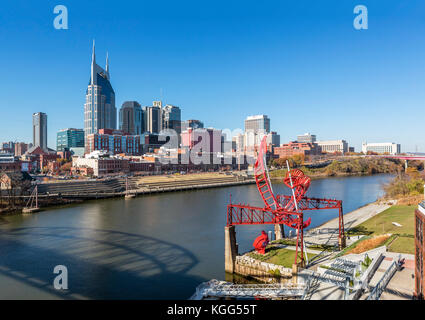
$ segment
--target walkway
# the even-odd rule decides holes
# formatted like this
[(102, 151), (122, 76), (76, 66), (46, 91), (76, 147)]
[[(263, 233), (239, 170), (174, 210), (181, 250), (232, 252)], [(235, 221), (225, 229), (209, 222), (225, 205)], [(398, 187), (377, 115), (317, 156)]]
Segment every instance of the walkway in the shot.
[(298, 298), (302, 297), (305, 291), (305, 286), (295, 286), (288, 284), (235, 284), (228, 282), (213, 279), (198, 286), (194, 295), (189, 300), (199, 300), (211, 298), (264, 298), (271, 299), (294, 298)]
[[(304, 238), (305, 242), (321, 244), (338, 245), (338, 238), (339, 222), (337, 217), (320, 226), (309, 230), (304, 233)], [(384, 203), (372, 203), (344, 215), (344, 228), (347, 230), (356, 226), (376, 215), (391, 207), (393, 201), (390, 200)], [(347, 246), (354, 242), (357, 238), (352, 239), (347, 239)]]

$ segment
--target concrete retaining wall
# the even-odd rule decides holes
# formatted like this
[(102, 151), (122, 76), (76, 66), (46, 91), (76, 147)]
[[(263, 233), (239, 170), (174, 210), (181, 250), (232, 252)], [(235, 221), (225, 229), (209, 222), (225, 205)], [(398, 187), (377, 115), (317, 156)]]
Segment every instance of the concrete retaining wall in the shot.
[[(252, 258), (246, 255), (241, 256), (237, 256), (235, 263), (235, 273), (239, 274), (243, 276), (250, 277), (262, 282), (269, 283), (277, 283), (275, 282), (286, 283), (292, 279), (292, 269), (286, 268), (282, 266), (277, 265), (260, 261)], [(280, 272), (276, 272), (277, 269)], [(280, 276), (276, 275), (280, 273)]]

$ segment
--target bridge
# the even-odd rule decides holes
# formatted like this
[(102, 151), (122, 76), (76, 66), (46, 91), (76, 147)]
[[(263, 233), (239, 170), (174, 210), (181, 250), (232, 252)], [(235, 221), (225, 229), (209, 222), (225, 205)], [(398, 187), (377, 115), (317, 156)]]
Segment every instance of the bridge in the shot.
[(425, 161), (425, 156), (411, 155), (367, 155), (367, 157), (374, 157), (389, 158), (403, 160), (412, 160)]

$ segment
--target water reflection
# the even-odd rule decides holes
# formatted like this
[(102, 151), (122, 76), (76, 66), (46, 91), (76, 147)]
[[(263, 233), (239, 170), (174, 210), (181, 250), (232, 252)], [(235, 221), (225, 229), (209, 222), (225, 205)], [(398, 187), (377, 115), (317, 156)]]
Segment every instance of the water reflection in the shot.
[[(263, 205), (255, 185), (150, 195), (129, 200), (119, 199), (92, 201), (61, 208), (52, 208), (35, 215), (6, 217), (0, 225), (0, 297), (23, 298), (46, 297), (42, 293), (61, 298), (122, 299), (187, 299), (199, 283), (213, 278), (224, 279), (224, 228), (226, 221), (226, 206), (232, 194), (232, 202), (248, 203), (255, 206)], [(382, 193), (381, 184), (389, 179), (388, 174), (368, 177), (337, 178), (313, 180), (307, 195), (313, 197), (329, 197), (343, 200), (344, 212), (347, 213), (377, 199)], [(252, 249), (252, 242), (261, 230), (272, 230), (273, 226), (237, 226), (237, 236), (240, 252)], [(52, 289), (54, 266), (59, 264), (67, 265), (69, 272), (69, 291), (65, 294)], [(310, 213), (313, 227), (338, 216), (338, 211), (318, 211)], [(288, 188), (280, 183), (274, 183), (274, 192), (290, 194)], [(36, 296), (30, 296), (30, 288), (39, 288), (41, 293)], [(16, 280), (12, 291), (5, 285), (11, 279)]]
[[(186, 249), (174, 244), (150, 237), (108, 230), (81, 228), (18, 228), (3, 232), (0, 236), (0, 273), (15, 277), (22, 281), (29, 278), (38, 279), (40, 286), (46, 290), (71, 298), (76, 295), (81, 297), (94, 298), (177, 298), (184, 294), (188, 297), (192, 292), (183, 288), (174, 288), (164, 291), (162, 287), (162, 279), (169, 277), (174, 282), (188, 282), (194, 285), (203, 279), (185, 275), (199, 262), (194, 254)], [(70, 290), (64, 293), (54, 290), (51, 285), (54, 277), (52, 273), (54, 266), (61, 264), (67, 266), (69, 270), (69, 282)]]

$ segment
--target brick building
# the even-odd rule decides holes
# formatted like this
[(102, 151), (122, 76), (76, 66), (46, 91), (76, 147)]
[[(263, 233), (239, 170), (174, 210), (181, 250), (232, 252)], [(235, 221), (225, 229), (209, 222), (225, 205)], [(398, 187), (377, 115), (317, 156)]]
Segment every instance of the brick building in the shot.
[(100, 129), (99, 133), (91, 134), (87, 135), (86, 148), (85, 153), (90, 153), (97, 150), (101, 150), (109, 152), (113, 154), (117, 154), (122, 153), (133, 155), (137, 155), (141, 153), (140, 142), (140, 135), (128, 135), (122, 131), (109, 129)]
[(278, 156), (280, 158), (286, 158), (291, 157), (298, 154), (306, 156), (311, 155), (317, 155), (321, 154), (321, 148), (315, 143), (310, 143), (293, 141), (286, 144), (284, 144), (279, 147), (275, 147), (274, 150), (274, 155)]
[(424, 235), (425, 227), (425, 201), (422, 201), (418, 206), (415, 212), (415, 296), (419, 299), (424, 299), (425, 285), (424, 269), (425, 247), (425, 239)]
[(53, 149), (46, 148), (44, 149), (39, 146), (37, 146), (30, 149), (24, 154), (23, 159), (24, 160), (30, 161), (34, 170), (42, 170), (46, 167), (47, 169), (48, 163), (48, 162), (56, 160), (58, 156), (57, 155), (56, 151), (52, 150)]

